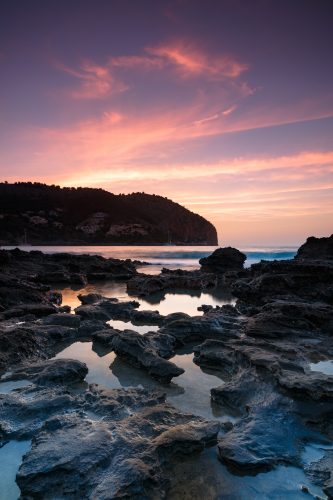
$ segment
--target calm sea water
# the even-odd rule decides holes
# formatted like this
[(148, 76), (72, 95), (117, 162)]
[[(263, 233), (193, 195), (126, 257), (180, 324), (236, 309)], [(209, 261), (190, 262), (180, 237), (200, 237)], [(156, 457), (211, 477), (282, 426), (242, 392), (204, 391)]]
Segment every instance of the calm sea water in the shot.
[[(108, 258), (114, 258), (139, 260), (147, 262), (151, 264), (159, 270), (162, 266), (174, 268), (187, 268), (191, 269), (199, 267), (199, 259), (208, 256), (218, 247), (214, 246), (174, 246), (169, 246), (22, 246), (18, 248), (28, 251), (33, 250), (39, 250), (48, 253), (52, 253), (65, 252), (77, 254), (84, 254), (82, 253), (101, 255)], [(247, 258), (244, 266), (248, 266), (263, 259), (268, 260), (279, 259), (277, 260), (293, 258), (297, 250), (296, 247), (280, 246), (282, 247), (256, 247), (240, 248), (240, 250), (246, 254)], [(152, 266), (148, 272), (152, 272)], [(1, 247), (4, 248), (15, 248), (13, 247)]]

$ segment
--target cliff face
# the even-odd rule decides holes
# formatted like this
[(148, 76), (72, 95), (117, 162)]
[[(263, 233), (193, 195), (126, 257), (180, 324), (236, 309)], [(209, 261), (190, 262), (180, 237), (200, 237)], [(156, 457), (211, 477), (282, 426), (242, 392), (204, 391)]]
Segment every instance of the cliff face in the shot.
[(95, 244), (106, 245), (118, 244), (161, 245), (170, 243), (181, 245), (217, 245), (217, 235), (215, 227), (205, 219), (168, 199), (160, 196), (135, 193), (128, 195), (115, 195), (101, 189), (81, 188), (63, 188), (36, 183), (18, 183), (12, 184), (0, 183), (0, 245), (14, 245), (26, 243), (38, 245), (45, 244), (76, 244), (91, 245)]

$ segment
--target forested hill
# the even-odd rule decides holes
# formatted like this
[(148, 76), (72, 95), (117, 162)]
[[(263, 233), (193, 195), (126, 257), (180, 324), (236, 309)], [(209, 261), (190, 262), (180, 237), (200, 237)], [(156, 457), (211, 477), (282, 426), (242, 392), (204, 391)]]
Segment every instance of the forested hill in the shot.
[(217, 235), (215, 227), (205, 219), (164, 197), (142, 193), (134, 193), (127, 195), (115, 195), (102, 189), (84, 188), (63, 188), (37, 183), (0, 183), (0, 245), (33, 244), (98, 244), (102, 245), (113, 244), (138, 244), (157, 245), (162, 244), (217, 245)]

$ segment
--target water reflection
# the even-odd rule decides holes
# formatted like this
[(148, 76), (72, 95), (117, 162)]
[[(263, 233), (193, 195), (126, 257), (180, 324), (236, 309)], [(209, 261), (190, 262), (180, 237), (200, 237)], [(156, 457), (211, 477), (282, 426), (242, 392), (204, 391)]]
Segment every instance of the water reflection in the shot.
[(171, 359), (178, 366), (180, 366), (186, 371), (175, 380), (178, 386), (184, 389), (183, 395), (170, 393), (168, 395), (168, 400), (176, 407), (185, 412), (190, 412), (208, 419), (215, 419), (230, 420), (221, 409), (211, 401), (210, 394), (210, 390), (214, 387), (220, 386), (223, 382), (216, 374), (210, 374), (201, 370), (200, 367), (193, 363), (193, 353), (188, 354), (178, 354)]
[(324, 456), (325, 452), (325, 450), (331, 450), (333, 449), (332, 445), (326, 445), (322, 443), (308, 443), (304, 448), (302, 455), (302, 460), (303, 464), (308, 465), (311, 463), (319, 461)]
[[(280, 466), (269, 472), (257, 474), (256, 476), (233, 476), (225, 466), (218, 461), (216, 448), (212, 447), (199, 455), (173, 460), (169, 476), (171, 480), (171, 486), (167, 495), (168, 500), (191, 500), (195, 499), (214, 500), (303, 500), (313, 497), (326, 498), (321, 489), (310, 482), (301, 468)], [(309, 489), (310, 495), (300, 490), (303, 485)]]
[(312, 371), (316, 371), (327, 375), (333, 376), (333, 360), (328, 360), (326, 361), (321, 361), (316, 363), (312, 363), (310, 364), (310, 368)]
[(97, 383), (109, 388), (130, 387), (140, 387), (161, 390), (167, 394), (167, 398), (171, 403), (182, 411), (196, 414), (208, 419), (230, 420), (231, 418), (220, 408), (210, 401), (210, 388), (221, 385), (223, 381), (215, 374), (202, 371), (199, 366), (193, 364), (193, 353), (178, 354), (172, 358), (173, 362), (184, 369), (185, 373), (174, 379), (170, 385), (164, 385), (151, 378), (145, 370), (132, 366), (99, 344), (94, 343), (92, 351), (92, 342), (76, 342), (56, 355), (56, 358), (68, 358), (77, 359), (85, 363), (89, 371), (85, 381), (89, 383)]
[(117, 282), (98, 282), (100, 283), (89, 284), (84, 287), (80, 287), (70, 286), (72, 287), (60, 286), (56, 287), (56, 290), (62, 293), (63, 299), (62, 305), (69, 305), (73, 309), (81, 305), (78, 295), (81, 294), (97, 293), (110, 298), (117, 298), (120, 300), (128, 300), (128, 296), (126, 290), (126, 284)]
[(0, 500), (17, 500), (20, 496), (20, 490), (15, 481), (16, 475), (24, 454), (30, 449), (31, 441), (26, 440), (24, 441), (11, 441), (0, 448), (0, 461), (1, 465), (0, 482)]
[[(177, 290), (172, 292), (157, 294), (153, 294), (148, 297), (142, 298), (135, 298), (140, 304), (140, 309), (150, 309), (153, 304), (155, 309), (161, 313), (159, 314), (165, 315), (176, 312), (183, 312), (192, 316), (203, 314), (196, 309), (203, 304), (213, 305), (212, 306), (228, 304), (234, 304), (235, 300), (227, 290), (221, 288), (205, 291), (206, 292)], [(134, 297), (127, 295), (126, 284), (117, 282), (97, 282), (99, 283), (89, 284), (83, 288), (65, 287), (57, 287), (57, 291), (61, 292), (63, 296), (63, 305), (68, 305), (73, 309), (82, 304), (78, 298), (78, 294), (97, 293), (109, 298), (117, 298), (120, 300), (133, 300)]]
[(32, 382), (28, 380), (16, 380), (4, 382), (1, 382), (1, 378), (0, 380), (0, 393), (5, 394), (7, 394), (13, 390), (20, 388), (22, 388), (32, 384)]
[(118, 378), (113, 375), (109, 368), (110, 365), (113, 361), (116, 355), (113, 353), (108, 353), (100, 357), (96, 352), (92, 350), (92, 342), (75, 342), (56, 355), (55, 358), (57, 359), (61, 358), (74, 359), (84, 362), (87, 366), (89, 370), (85, 380), (89, 383), (96, 383), (111, 388), (120, 388), (121, 384), (119, 383)]
[(152, 331), (157, 331), (159, 327), (160, 326), (154, 325), (136, 325), (131, 322), (131, 321), (109, 320), (111, 321), (107, 321), (107, 322), (110, 326), (114, 328), (122, 331), (127, 329), (136, 331), (137, 332), (141, 334), (143, 334)]

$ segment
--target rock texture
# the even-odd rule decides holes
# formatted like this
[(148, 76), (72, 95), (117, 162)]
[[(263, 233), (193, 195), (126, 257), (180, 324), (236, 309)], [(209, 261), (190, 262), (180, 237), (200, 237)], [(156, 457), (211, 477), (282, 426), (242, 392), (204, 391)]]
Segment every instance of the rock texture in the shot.
[(81, 392), (73, 392), (67, 387), (43, 388), (36, 386), (31, 388), (22, 389), (0, 397), (0, 407), (2, 411), (2, 421), (0, 431), (3, 439), (33, 437), (31, 450), (24, 457), (17, 476), (17, 481), (23, 498), (48, 498), (51, 490), (60, 498), (163, 498), (168, 482), (166, 473), (166, 467), (171, 457), (178, 454), (191, 454), (215, 443), (219, 427), (218, 423), (208, 422), (198, 417), (181, 413), (165, 402), (162, 394), (136, 389), (104, 391), (93, 385)]
[(0, 270), (3, 274), (3, 280), (11, 280), (15, 282), (14, 276), (19, 276), (16, 279), (28, 281), (30, 288), (35, 287), (36, 289), (49, 290), (48, 285), (61, 284), (66, 284), (81, 285), (83, 288), (88, 282), (102, 280), (126, 280), (137, 274), (136, 266), (141, 263), (128, 260), (115, 259), (111, 258), (107, 259), (101, 256), (88, 254), (78, 255), (66, 253), (45, 254), (39, 251), (32, 251), (28, 252), (17, 249), (11, 250), (0, 250)]
[(128, 281), (127, 286), (127, 290), (130, 295), (139, 296), (149, 295), (158, 292), (177, 289), (190, 290), (203, 290), (213, 288), (217, 285), (217, 277), (211, 273), (203, 273), (199, 271), (170, 270), (163, 268), (159, 275), (155, 275), (139, 274)]
[[(234, 295), (238, 297), (237, 308), (242, 314), (237, 336), (233, 330), (223, 338), (209, 339), (195, 348), (194, 361), (205, 369), (219, 370), (226, 383), (211, 390), (212, 400), (227, 411), (238, 416), (238, 420), (219, 441), (219, 458), (232, 469), (251, 474), (271, 469), (278, 464), (302, 465), (302, 451), (307, 442), (316, 441), (330, 446), (333, 439), (333, 429), (329, 422), (332, 416), (333, 376), (311, 370), (311, 363), (321, 360), (333, 359), (333, 301), (332, 288), (333, 280), (330, 238), (319, 239), (309, 238), (293, 260), (265, 262), (253, 265), (240, 276), (235, 275), (231, 284)], [(332, 477), (327, 453), (319, 463), (310, 464), (306, 469), (310, 475), (316, 476), (316, 481), (324, 485), (324, 492), (331, 498)]]
[[(165, 383), (170, 382), (172, 378), (181, 375), (185, 371), (178, 367), (173, 363), (163, 358), (172, 356), (175, 341), (166, 336), (160, 340), (159, 338), (155, 339), (148, 334), (142, 335), (130, 330), (120, 331), (115, 330), (110, 332), (99, 334), (98, 332), (94, 334), (94, 339), (106, 345), (119, 356), (131, 364), (144, 368), (152, 377)], [(164, 350), (167, 342), (169, 344), (168, 349)]]
[(121, 302), (114, 298), (99, 297), (101, 298), (91, 303), (86, 303), (89, 299), (85, 296), (80, 295), (79, 297), (83, 304), (75, 309), (76, 314), (85, 319), (98, 319), (107, 321), (111, 319), (122, 320), (129, 320), (133, 311), (140, 305), (137, 301), (131, 301)]
[(30, 380), (35, 383), (41, 385), (58, 384), (80, 382), (84, 380), (88, 372), (87, 366), (83, 363), (77, 360), (59, 359), (47, 360), (34, 363), (27, 363), (22, 365), (18, 368), (12, 370), (8, 375), (1, 378), (1, 382), (5, 381), (20, 380)]
[[(29, 276), (29, 256), (17, 256), (23, 278), (13, 277), (15, 264), (2, 267), (4, 288), (0, 292), (2, 308), (0, 315), (0, 370), (10, 369), (1, 381), (29, 380), (30, 385), (0, 396), (0, 441), (33, 438), (31, 451), (25, 456), (17, 478), (24, 498), (46, 498), (51, 488), (60, 498), (162, 498), (167, 496), (167, 465), (173, 455), (197, 451), (216, 440), (219, 425), (190, 415), (185, 415), (169, 405), (160, 393), (132, 389), (108, 391), (85, 383), (87, 367), (76, 360), (45, 360), (79, 339), (93, 341), (93, 351), (104, 354), (114, 351), (117, 355), (111, 368), (130, 387), (133, 377), (128, 377), (128, 365), (138, 366), (146, 375), (166, 384), (184, 371), (171, 361), (175, 354), (194, 351), (194, 362), (208, 373), (214, 372), (224, 382), (211, 390), (212, 407), (217, 408), (227, 418), (218, 437), (217, 457), (234, 474), (255, 475), (281, 465), (302, 468), (311, 479), (322, 486), (328, 498), (332, 498), (333, 376), (315, 370), (317, 361), (333, 360), (333, 266), (329, 238), (306, 242), (295, 259), (284, 261), (263, 261), (243, 270), (243, 259), (238, 260), (238, 270), (228, 271), (213, 259), (215, 271), (190, 273), (162, 273), (157, 279), (181, 282), (210, 274), (219, 284), (228, 282), (237, 300), (236, 306), (201, 306), (202, 315), (192, 316), (179, 312), (165, 316), (154, 310), (139, 310), (139, 302), (110, 299), (98, 294), (80, 295), (81, 304), (72, 316), (61, 309), (61, 296)], [(109, 319), (128, 321), (134, 324), (157, 325), (159, 330), (142, 335), (132, 330), (117, 331), (107, 323)], [(305, 464), (303, 454), (309, 442), (324, 446), (322, 458)], [(2, 253), (3, 260), (11, 261), (11, 254)], [(37, 257), (41, 271), (43, 258)], [(172, 391), (172, 383), (165, 391)]]

